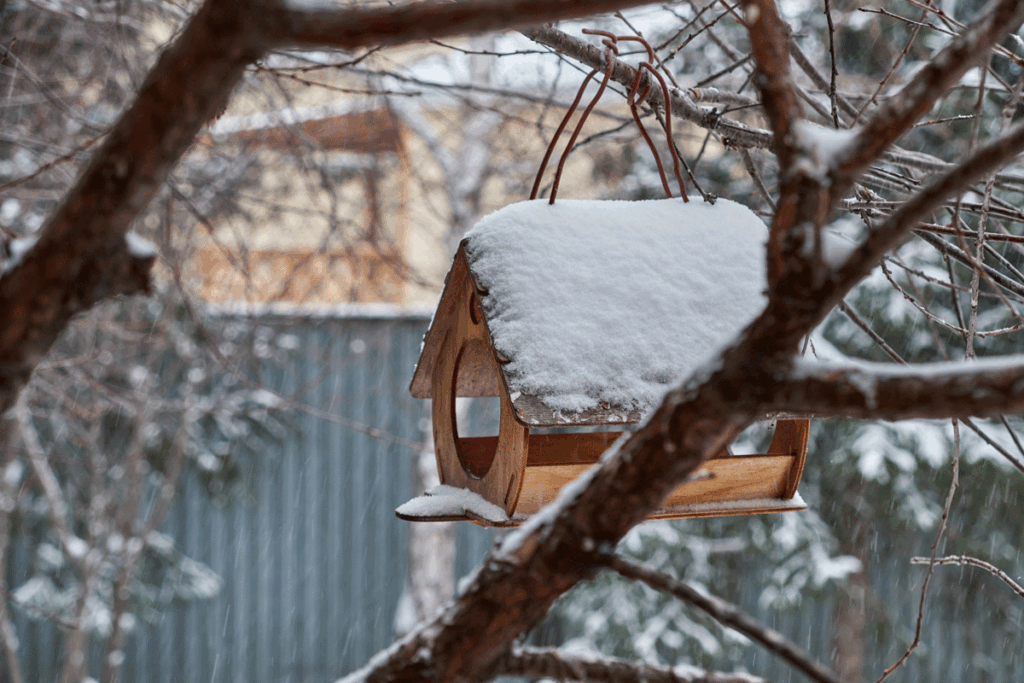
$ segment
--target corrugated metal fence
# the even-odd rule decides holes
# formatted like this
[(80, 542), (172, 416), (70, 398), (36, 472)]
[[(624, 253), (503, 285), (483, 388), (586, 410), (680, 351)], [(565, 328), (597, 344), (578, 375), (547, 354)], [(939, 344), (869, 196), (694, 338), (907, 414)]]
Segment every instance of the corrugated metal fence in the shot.
[[(128, 652), (125, 680), (157, 683), (219, 681), (236, 683), (329, 681), (364, 664), (372, 655), (392, 642), (395, 611), (404, 581), (406, 524), (396, 519), (393, 509), (409, 498), (412, 449), (338, 423), (295, 411), (292, 420), (295, 427), (280, 452), (255, 463), (251, 502), (221, 511), (211, 504), (195, 481), (187, 480), (166, 530), (177, 538), (183, 553), (207, 563), (225, 579), (219, 598), (173, 611), (158, 627), (141, 634)], [(408, 385), (428, 320), (423, 316), (383, 317), (267, 318), (258, 322), (296, 336), (300, 352), (294, 365), (269, 369), (264, 381), (269, 386), (319, 410), (414, 443), (422, 439), (423, 404), (409, 396)], [(459, 574), (467, 572), (490, 544), (490, 533), (468, 527), (462, 531)]]
[[(409, 475), (413, 452), (408, 446), (296, 410), (293, 431), (280, 450), (255, 462), (250, 500), (223, 510), (211, 503), (195, 480), (186, 478), (165, 527), (184, 553), (211, 566), (225, 581), (217, 599), (169, 609), (156, 626), (139, 628), (128, 643), (124, 673), (125, 683), (289, 683), (330, 681), (360, 666), (393, 640), (393, 620), (406, 569), (405, 541), (407, 524), (396, 519), (393, 510), (411, 496)], [(419, 442), (425, 406), (409, 396), (408, 386), (428, 319), (423, 315), (365, 314), (313, 317), (267, 316), (250, 322), (294, 334), (300, 350), (294, 363), (267, 369), (266, 384), (325, 413), (378, 429), (397, 439)], [(1024, 648), (1008, 634), (986, 633), (984, 613), (968, 617), (951, 615), (929, 622), (925, 648), (944, 655), (912, 664), (894, 680), (958, 677), (969, 667), (988, 682), (1024, 679)], [(807, 600), (799, 613), (762, 617), (827, 661), (831, 646), (831, 609), (828, 601)], [(29, 623), (20, 614), (17, 619), (27, 680), (55, 681), (58, 640), (49, 626)], [(463, 523), (459, 533), (458, 575), (470, 571), (491, 545), (493, 533)], [(898, 576), (880, 577), (886, 599), (910, 616), (916, 612), (917, 592)], [(745, 665), (749, 671), (780, 681), (801, 679), (764, 653), (756, 653)], [(756, 606), (759, 580), (754, 575), (740, 580), (742, 604)], [(981, 662), (965, 646), (966, 641), (984, 642), (997, 661)], [(868, 672), (898, 656), (894, 649), (869, 656)], [(15, 574), (27, 570), (27, 557), (15, 557)]]

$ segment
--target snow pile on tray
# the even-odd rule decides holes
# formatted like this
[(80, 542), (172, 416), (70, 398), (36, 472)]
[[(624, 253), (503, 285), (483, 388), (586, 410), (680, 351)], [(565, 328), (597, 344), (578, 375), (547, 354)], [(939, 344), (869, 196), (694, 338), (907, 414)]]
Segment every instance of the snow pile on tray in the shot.
[(536, 396), (554, 410), (578, 411), (597, 407), (601, 403), (646, 412), (657, 405), (665, 391), (710, 359), (764, 308), (766, 225), (746, 207), (721, 198), (714, 205), (669, 199), (643, 202), (558, 200), (553, 206), (542, 200), (512, 204), (484, 218), (467, 235), (467, 252), (473, 271), (488, 295), (483, 298), (495, 347), (512, 361), (504, 367), (512, 391)]
[(444, 485), (439, 485), (426, 494), (412, 499), (397, 508), (396, 512), (400, 515), (423, 518), (440, 517), (459, 517), (471, 513), (490, 522), (506, 522), (510, 519), (502, 508), (489, 502), (479, 495), (466, 489)]

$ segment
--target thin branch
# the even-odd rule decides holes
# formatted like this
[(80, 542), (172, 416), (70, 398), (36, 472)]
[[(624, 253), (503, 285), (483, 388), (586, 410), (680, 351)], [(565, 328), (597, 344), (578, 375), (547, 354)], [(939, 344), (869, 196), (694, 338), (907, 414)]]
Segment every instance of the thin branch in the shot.
[[(670, 88), (671, 108), (674, 115), (720, 135), (727, 146), (751, 147), (769, 149), (772, 143), (772, 133), (733, 120), (721, 115), (712, 108), (698, 106), (685, 90)], [(601, 50), (588, 42), (578, 39), (552, 27), (541, 27), (522, 32), (525, 36), (558, 52), (574, 59), (591, 68), (604, 68), (605, 62)], [(622, 60), (617, 60), (611, 78), (628, 89), (635, 79), (635, 70)], [(652, 108), (664, 110), (662, 92), (657, 88), (652, 88), (647, 96), (646, 101)]]
[[(940, 253), (969, 267), (973, 268), (975, 264), (974, 258), (967, 252), (955, 245), (931, 233), (937, 232), (930, 227), (926, 230), (913, 230), (915, 235), (937, 249)], [(987, 264), (981, 263), (979, 266), (991, 284), (998, 285), (1003, 290), (1024, 299), (1024, 283), (1009, 277)]]
[(740, 152), (744, 165), (755, 186), (759, 193), (770, 208), (773, 213), (776, 209), (776, 205), (755, 166), (748, 149), (741, 149)]
[(931, 554), (929, 560), (929, 567), (922, 586), (916, 622), (914, 639), (902, 656), (892, 665), (886, 669), (875, 683), (881, 683), (909, 658), (915, 649), (919, 646), (924, 617), (926, 596), (935, 567), (938, 547), (944, 537), (952, 504), (956, 491), (959, 486), (960, 444), (960, 435), (958, 422), (955, 418), (952, 422), (954, 435), (952, 467), (953, 471), (952, 479), (944, 505), (939, 528), (931, 548)]
[(906, 365), (906, 361), (855, 311), (846, 301), (840, 303), (839, 308), (846, 316), (866, 333), (878, 347), (897, 363)]
[[(811, 80), (813, 84), (823, 92), (831, 93), (832, 89), (830, 82), (825, 80), (811, 61), (801, 49), (794, 36), (790, 35), (790, 50), (794, 61)], [(855, 117), (857, 110), (846, 98), (837, 92), (835, 96), (836, 103), (846, 116), (850, 118)]]
[(998, 453), (1008, 460), (1011, 464), (1022, 473), (1024, 473), (1024, 461), (1015, 457), (979, 427), (969, 418), (961, 418), (962, 422)]
[(980, 559), (963, 555), (938, 558), (914, 557), (910, 560), (911, 564), (947, 565), (972, 566), (981, 568), (997, 577), (1009, 586), (1019, 597), (1024, 598), (1024, 586), (1014, 581), (1008, 574), (991, 564)]
[(987, 7), (980, 18), (925, 64), (901, 90), (883, 104), (859, 130), (855, 142), (847, 147), (841, 159), (837, 160), (836, 177), (843, 180), (838, 186), (840, 193), (844, 193), (848, 182), (863, 169), (876, 160), (892, 144), (951, 87), (1004, 37), (1018, 28), (1024, 19), (1024, 4), (1016, 0), (1000, 0)]
[[(968, 318), (968, 328), (965, 334), (965, 356), (969, 359), (975, 357), (974, 343), (977, 330), (978, 308), (980, 293), (982, 268), (984, 264), (985, 246), (985, 229), (988, 221), (991, 202), (992, 183), (990, 178), (986, 184), (981, 216), (977, 224), (974, 260), (972, 272)], [(986, 87), (987, 66), (981, 73), (981, 78), (974, 110), (975, 117), (972, 123), (968, 149), (971, 150), (975, 147), (982, 117)], [(959, 199), (958, 197), (957, 210), (952, 222), (954, 229), (959, 229), (961, 224), (959, 213)], [(963, 233), (957, 233), (962, 249), (966, 247), (963, 241)]]
[[(915, 231), (916, 233), (925, 232), (954, 236), (960, 235), (964, 232), (946, 226), (930, 223), (921, 223)], [(995, 233), (989, 231), (985, 233), (985, 242), (1001, 242), (1017, 244), (1024, 244), (1024, 236), (1008, 234)], [(971, 239), (973, 235), (965, 234), (964, 237)]]
[(717, 597), (704, 594), (685, 582), (617, 555), (608, 555), (602, 559), (608, 567), (626, 578), (641, 582), (658, 591), (665, 592), (702, 610), (718, 621), (750, 638), (813, 680), (822, 683), (839, 683), (839, 678), (835, 673), (812, 658), (809, 653), (790, 641), (782, 634), (760, 623), (739, 607)]

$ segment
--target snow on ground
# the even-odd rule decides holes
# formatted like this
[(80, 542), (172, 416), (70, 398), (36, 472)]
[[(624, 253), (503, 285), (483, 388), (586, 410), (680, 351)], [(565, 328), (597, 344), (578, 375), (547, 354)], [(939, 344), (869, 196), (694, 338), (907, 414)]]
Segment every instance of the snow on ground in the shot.
[(721, 198), (715, 204), (669, 199), (643, 202), (558, 200), (553, 206), (542, 200), (512, 204), (486, 217), (467, 235), (467, 251), (473, 270), (488, 295), (483, 298), (495, 347), (512, 360), (505, 368), (511, 391), (534, 395), (555, 410), (577, 411), (597, 407), (600, 403), (647, 412), (656, 406), (666, 389), (681, 382), (742, 330), (764, 308), (766, 226), (747, 207)]

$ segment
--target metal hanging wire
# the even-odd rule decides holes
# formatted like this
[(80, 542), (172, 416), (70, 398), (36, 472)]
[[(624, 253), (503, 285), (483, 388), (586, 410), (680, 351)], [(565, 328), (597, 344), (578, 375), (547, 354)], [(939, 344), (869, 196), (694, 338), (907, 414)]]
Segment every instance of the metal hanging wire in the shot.
[[(672, 194), (662, 162), (653, 141), (642, 122), (639, 112), (639, 103), (645, 101), (653, 86), (650, 77), (645, 78), (645, 70), (657, 80), (662, 89), (665, 112), (663, 126), (673, 163), (673, 169), (682, 199), (688, 203), (688, 197), (680, 170), (680, 161), (673, 143), (671, 125), (671, 101), (665, 80), (652, 64), (655, 60), (654, 49), (642, 36), (619, 36), (606, 31), (594, 29), (582, 29), (583, 34), (603, 36), (606, 64), (603, 78), (596, 93), (584, 110), (559, 160), (552, 184), (549, 203), (554, 203), (565, 163), (586, 120), (605, 90), (615, 67), (619, 41), (641, 42), (647, 52), (649, 61), (643, 61), (638, 65), (628, 96), (628, 100), (633, 119), (652, 152), (656, 163), (663, 188), (667, 196), (671, 198)], [(529, 199), (536, 199), (544, 172), (557, 143), (579, 105), (588, 84), (599, 71), (595, 68), (585, 78), (547, 148), (539, 169)]]

